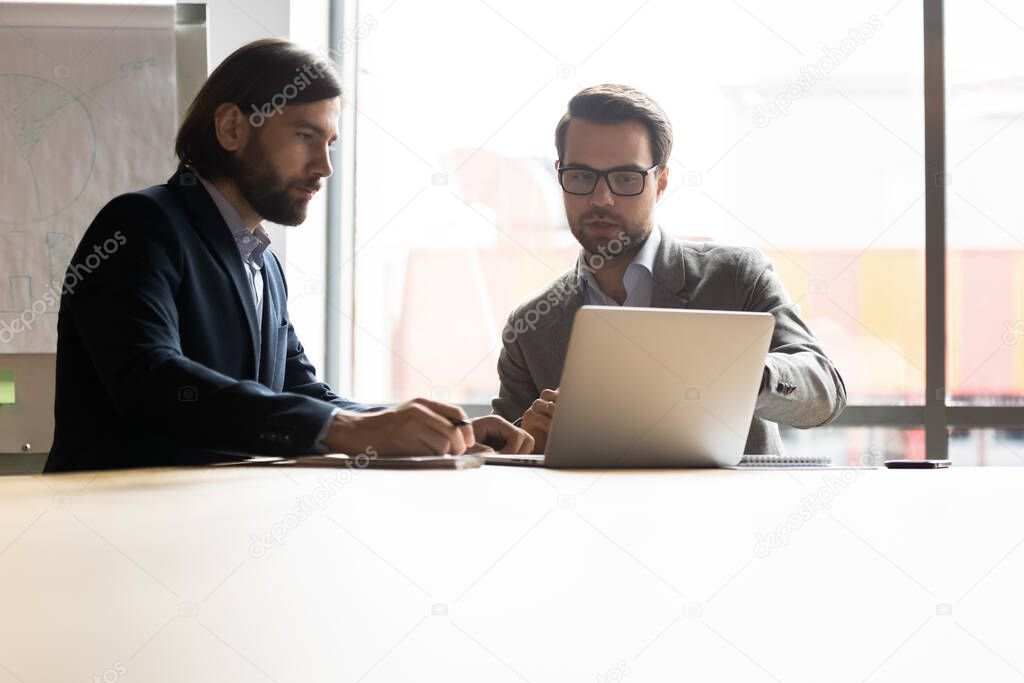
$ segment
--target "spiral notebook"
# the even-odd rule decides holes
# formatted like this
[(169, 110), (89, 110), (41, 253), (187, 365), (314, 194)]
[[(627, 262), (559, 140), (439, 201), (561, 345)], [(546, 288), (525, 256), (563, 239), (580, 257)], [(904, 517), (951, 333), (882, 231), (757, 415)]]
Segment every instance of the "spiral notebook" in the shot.
[(827, 467), (831, 465), (831, 457), (826, 455), (818, 456), (785, 455), (771, 454), (749, 454), (743, 455), (737, 467), (742, 468), (773, 467)]

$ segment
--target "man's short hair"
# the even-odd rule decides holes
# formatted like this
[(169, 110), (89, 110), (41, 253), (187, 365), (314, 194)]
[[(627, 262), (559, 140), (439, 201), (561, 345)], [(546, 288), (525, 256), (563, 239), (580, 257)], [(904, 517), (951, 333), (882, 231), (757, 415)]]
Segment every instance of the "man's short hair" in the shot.
[(254, 41), (234, 51), (212, 72), (189, 107), (177, 134), (175, 152), (181, 165), (189, 165), (201, 175), (212, 179), (227, 176), (231, 174), (230, 153), (219, 144), (215, 130), (215, 111), (223, 103), (234, 103), (258, 130), (268, 118), (281, 112), (285, 105), (319, 101), (340, 96), (342, 92), (340, 76), (330, 60), (283, 39), (274, 38)]
[(564, 160), (566, 132), (571, 121), (577, 118), (600, 124), (615, 124), (630, 121), (639, 121), (647, 128), (650, 138), (653, 163), (664, 168), (671, 154), (673, 139), (671, 124), (665, 112), (658, 103), (640, 90), (625, 85), (604, 84), (587, 88), (579, 92), (569, 101), (567, 110), (558, 123), (555, 133), (555, 141), (559, 162)]

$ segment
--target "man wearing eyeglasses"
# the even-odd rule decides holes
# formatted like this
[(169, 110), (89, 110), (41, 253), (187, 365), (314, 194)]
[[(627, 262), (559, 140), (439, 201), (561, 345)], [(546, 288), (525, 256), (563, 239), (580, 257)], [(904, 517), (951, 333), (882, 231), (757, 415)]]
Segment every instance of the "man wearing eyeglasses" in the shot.
[(806, 428), (827, 424), (838, 416), (846, 405), (846, 390), (840, 374), (803, 321), (766, 256), (756, 249), (676, 239), (654, 223), (654, 209), (667, 188), (673, 137), (670, 122), (661, 107), (643, 92), (623, 85), (601, 85), (585, 89), (573, 97), (556, 128), (557, 174), (563, 193), (568, 224), (582, 248), (575, 266), (511, 313), (503, 332), (503, 347), (498, 363), (500, 390), (493, 402), (494, 413), (520, 423), (535, 439), (535, 452), (543, 453), (554, 412), (574, 314), (583, 305), (623, 306), (771, 312), (775, 319), (775, 328), (744, 453), (783, 453), (778, 424)]

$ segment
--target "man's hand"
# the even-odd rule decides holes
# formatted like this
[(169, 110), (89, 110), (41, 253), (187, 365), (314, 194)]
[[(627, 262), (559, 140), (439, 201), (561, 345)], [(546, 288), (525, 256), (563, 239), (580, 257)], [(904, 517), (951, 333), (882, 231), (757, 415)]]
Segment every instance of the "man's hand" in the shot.
[(449, 454), (460, 455), (475, 444), (474, 430), (470, 425), (458, 426), (453, 424), (453, 420), (466, 420), (466, 413), (460, 407), (423, 398), (417, 398), (399, 406), (377, 413), (357, 413), (345, 411), (337, 416), (328, 431), (323, 443), (331, 452), (357, 454), (371, 448), (381, 455), (416, 455)]
[(516, 427), (500, 416), (494, 415), (489, 415), (474, 419), (472, 423), (478, 448), (473, 448), (471, 452), (480, 452), (481, 446), (491, 448), (501, 453), (510, 454), (527, 454), (533, 452), (534, 440), (532, 436), (522, 429)]
[(522, 421), (522, 428), (534, 438), (534, 453), (544, 453), (559, 392), (559, 389), (544, 389), (539, 399), (535, 400), (529, 409), (524, 413)]

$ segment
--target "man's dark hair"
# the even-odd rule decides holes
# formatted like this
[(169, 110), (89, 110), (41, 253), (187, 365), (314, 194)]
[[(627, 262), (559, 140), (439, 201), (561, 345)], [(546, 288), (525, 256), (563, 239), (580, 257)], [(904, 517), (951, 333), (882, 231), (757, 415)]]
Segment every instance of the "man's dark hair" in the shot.
[(647, 128), (651, 142), (652, 162), (664, 168), (671, 154), (673, 139), (671, 125), (666, 114), (659, 104), (640, 90), (625, 85), (605, 84), (589, 87), (579, 92), (569, 101), (567, 110), (558, 123), (555, 133), (555, 142), (559, 160), (564, 160), (566, 131), (572, 119), (577, 118), (600, 124), (615, 124), (633, 120), (641, 122)]
[(258, 130), (264, 121), (289, 104), (308, 103), (340, 96), (342, 92), (340, 77), (333, 63), (329, 60), (286, 40), (274, 38), (254, 41), (234, 51), (212, 72), (189, 107), (177, 134), (175, 151), (181, 165), (188, 165), (200, 174), (211, 179), (228, 176), (232, 172), (230, 153), (219, 144), (215, 131), (214, 115), (217, 108), (224, 103), (235, 103)]

